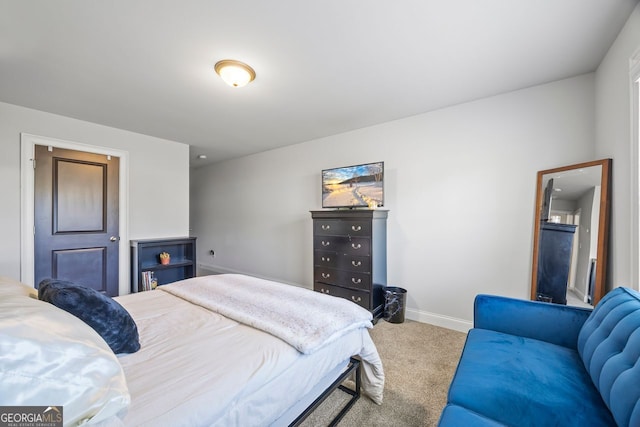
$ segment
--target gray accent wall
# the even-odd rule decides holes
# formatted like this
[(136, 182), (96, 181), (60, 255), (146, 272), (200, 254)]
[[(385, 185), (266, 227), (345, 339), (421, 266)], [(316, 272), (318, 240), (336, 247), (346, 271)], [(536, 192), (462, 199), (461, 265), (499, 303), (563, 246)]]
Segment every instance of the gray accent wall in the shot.
[[(634, 79), (640, 78), (640, 9), (638, 5), (595, 72), (379, 125), (192, 170), (191, 225), (199, 240), (199, 260), (203, 271), (248, 273), (311, 288), (312, 280), (311, 220), (308, 211), (320, 208), (320, 173), (321, 169), (372, 161), (385, 161), (385, 208), (390, 210), (388, 225), (388, 283), (408, 289), (407, 318), (461, 330), (471, 327), (473, 297), (482, 292), (529, 299), (536, 171), (601, 158), (612, 158), (612, 198), (607, 290), (620, 285), (639, 289), (640, 232), (638, 124), (632, 121), (640, 113), (640, 85)], [(214, 258), (208, 254), (209, 248), (216, 250)]]
[(241, 272), (312, 288), (312, 224), (309, 210), (321, 209), (321, 169), (377, 161), (385, 161), (385, 209), (389, 209), (388, 230), (388, 284), (408, 289), (407, 317), (464, 331), (471, 324), (473, 299), (477, 293), (491, 293), (523, 298), (529, 298), (536, 171), (595, 159), (594, 101), (594, 74), (580, 76), (337, 135), (195, 169), (191, 176), (191, 224), (199, 246), (198, 258), (202, 271)]

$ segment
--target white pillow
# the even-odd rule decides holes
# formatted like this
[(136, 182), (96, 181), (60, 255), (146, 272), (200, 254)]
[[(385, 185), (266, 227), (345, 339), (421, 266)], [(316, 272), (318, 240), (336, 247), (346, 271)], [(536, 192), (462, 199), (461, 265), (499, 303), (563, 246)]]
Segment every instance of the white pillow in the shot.
[(74, 316), (50, 304), (29, 297), (29, 291), (21, 290), (16, 284), (0, 279), (0, 406), (63, 406), (64, 426), (85, 423), (92, 424), (102, 422), (116, 415), (122, 416), (131, 402), (123, 370), (116, 357), (101, 337), (90, 327)]
[(0, 298), (6, 295), (27, 295), (33, 298), (38, 299), (38, 292), (35, 288), (10, 278), (4, 276), (0, 276)]

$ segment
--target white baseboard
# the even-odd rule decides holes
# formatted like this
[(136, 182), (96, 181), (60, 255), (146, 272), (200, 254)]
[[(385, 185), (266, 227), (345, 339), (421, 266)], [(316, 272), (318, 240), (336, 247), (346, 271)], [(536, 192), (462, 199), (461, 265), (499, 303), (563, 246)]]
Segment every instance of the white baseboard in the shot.
[(405, 317), (408, 319), (454, 330), (466, 333), (473, 328), (473, 323), (465, 320), (437, 314), (407, 308), (405, 312)]
[[(442, 315), (410, 309), (405, 309), (405, 318), (412, 320), (466, 333), (473, 327), (472, 322)], [(198, 263), (198, 275), (225, 274), (243, 274), (264, 279), (278, 282), (300, 287), (306, 288), (306, 287), (296, 283), (287, 282), (277, 278), (267, 277), (258, 275), (244, 271), (240, 271), (219, 266)]]

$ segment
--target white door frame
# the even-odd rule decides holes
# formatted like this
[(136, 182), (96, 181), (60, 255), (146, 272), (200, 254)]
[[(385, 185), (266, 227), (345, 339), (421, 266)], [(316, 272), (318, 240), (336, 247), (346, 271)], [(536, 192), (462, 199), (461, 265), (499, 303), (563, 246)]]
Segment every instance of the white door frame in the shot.
[(111, 148), (97, 146), (34, 135), (26, 133), (21, 133), (21, 267), (21, 282), (34, 286), (34, 192), (35, 184), (33, 162), (35, 150), (35, 145), (51, 146), (60, 148), (112, 156), (120, 158), (119, 193), (119, 295), (130, 293), (129, 278), (129, 273), (128, 218), (128, 152)]

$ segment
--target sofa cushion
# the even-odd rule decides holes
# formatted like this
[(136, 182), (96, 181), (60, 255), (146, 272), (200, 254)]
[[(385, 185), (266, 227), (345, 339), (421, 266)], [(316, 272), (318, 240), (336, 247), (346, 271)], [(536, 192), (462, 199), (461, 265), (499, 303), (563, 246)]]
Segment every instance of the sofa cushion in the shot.
[(469, 333), (460, 361), (449, 391), (448, 403), (463, 407), (483, 416), (507, 425), (530, 426), (551, 426), (584, 425), (614, 426), (615, 422), (587, 373), (576, 350), (542, 341), (481, 329), (472, 329)]
[(640, 362), (640, 293), (624, 288), (616, 288), (607, 294), (596, 307), (583, 326), (578, 337), (578, 351), (582, 358), (585, 367), (619, 426), (636, 426), (640, 424)]
[(462, 427), (460, 426), (469, 427), (505, 427), (505, 425), (475, 413), (465, 408), (455, 405), (448, 404), (444, 409), (441, 415), (438, 426), (441, 427)]
[(573, 349), (577, 349), (577, 341), (580, 330), (592, 312), (592, 309), (569, 306), (490, 295), (478, 294), (474, 301), (474, 327), (544, 341)]

